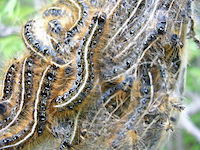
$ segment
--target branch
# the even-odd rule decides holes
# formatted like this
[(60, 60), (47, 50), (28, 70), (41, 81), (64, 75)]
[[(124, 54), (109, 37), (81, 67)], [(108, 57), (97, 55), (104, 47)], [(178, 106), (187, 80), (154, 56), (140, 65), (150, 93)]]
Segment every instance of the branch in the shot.
[(200, 112), (200, 95), (193, 92), (186, 92), (185, 96), (191, 99), (192, 99), (192, 103), (189, 104), (184, 111), (185, 111), (187, 115), (192, 115), (196, 113)]
[(192, 99), (192, 101), (185, 109), (181, 114), (180, 117), (179, 124), (182, 128), (186, 130), (191, 134), (200, 142), (200, 129), (194, 124), (190, 118), (190, 115), (198, 113), (200, 110), (200, 95), (197, 94), (192, 92), (186, 92), (185, 95), (187, 97), (191, 99)]
[(186, 112), (183, 112), (180, 117), (180, 123), (179, 121), (180, 126), (181, 126), (185, 129), (191, 134), (200, 142), (200, 129), (193, 124)]

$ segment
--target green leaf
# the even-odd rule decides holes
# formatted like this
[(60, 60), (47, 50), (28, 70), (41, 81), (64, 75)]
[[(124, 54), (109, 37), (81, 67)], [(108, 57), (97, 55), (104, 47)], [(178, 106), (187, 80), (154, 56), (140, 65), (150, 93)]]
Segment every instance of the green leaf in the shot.
[(188, 69), (186, 81), (186, 90), (188, 90), (196, 92), (200, 92), (200, 87), (199, 89), (200, 85), (200, 68), (198, 67), (188, 67)]
[(19, 54), (23, 52), (22, 51), (24, 48), (23, 41), (22, 43), (21, 37), (17, 36), (7, 36), (9, 37), (1, 38), (0, 39), (0, 48), (1, 58), (4, 58), (6, 60), (19, 55)]

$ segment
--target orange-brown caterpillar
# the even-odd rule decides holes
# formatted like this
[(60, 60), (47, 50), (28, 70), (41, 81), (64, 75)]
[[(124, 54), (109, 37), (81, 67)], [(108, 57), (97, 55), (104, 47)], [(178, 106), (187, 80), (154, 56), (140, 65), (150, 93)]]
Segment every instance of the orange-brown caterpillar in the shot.
[[(81, 90), (74, 90), (75, 95), (80, 95), (74, 100), (65, 106), (73, 110), (73, 105), (82, 101), (92, 89), (94, 77), (93, 53), (96, 53), (91, 49), (95, 49), (98, 44), (99, 39), (102, 33), (106, 19), (106, 15), (102, 13), (92, 12), (86, 9), (89, 9), (85, 2), (67, 1), (60, 1), (55, 6), (59, 7), (63, 13), (57, 13), (55, 8), (51, 8), (44, 12), (43, 19), (37, 19), (28, 21), (24, 27), (23, 36), (27, 48), (31, 50), (30, 54), (17, 63), (23, 65), (22, 70), (19, 77), (15, 77), (15, 68), (17, 64), (12, 65), (8, 71), (5, 81), (5, 86), (3, 96), (4, 99), (8, 100), (10, 96), (15, 97), (17, 101), (16, 92), (13, 92), (13, 86), (18, 85), (17, 80), (20, 80), (20, 93), (21, 97), (19, 100), (19, 106), (13, 102), (10, 103), (19, 108), (14, 118), (10, 117), (11, 123), (7, 124), (3, 123), (2, 129), (5, 133), (0, 137), (1, 145), (0, 149), (19, 148), (34, 136), (41, 135), (47, 125), (51, 125), (56, 117), (54, 115), (58, 109), (54, 108), (55, 104), (53, 100), (58, 97), (60, 93), (62, 93), (68, 89), (70, 85), (72, 86), (76, 85), (81, 86)], [(70, 50), (78, 58), (68, 58), (67, 53), (63, 51), (60, 47), (64, 47), (69, 45), (69, 39), (74, 40), (74, 38), (78, 38), (84, 42), (76, 43), (76, 46)], [(1, 104), (1, 114), (4, 115), (8, 110), (6, 108), (8, 104)], [(45, 38), (39, 35), (37, 30), (40, 30), (44, 32)], [(63, 18), (66, 18), (62, 14), (70, 17), (67, 23)], [(69, 10), (74, 16), (68, 16)], [(72, 77), (75, 73), (78, 74), (76, 78)], [(78, 37), (76, 34), (83, 35), (83, 37)], [(64, 14), (64, 9), (66, 9), (67, 14)], [(84, 21), (89, 14), (88, 20)], [(40, 25), (41, 30), (36, 26)], [(69, 9), (76, 10), (76, 12), (74, 12)], [(74, 69), (75, 65), (78, 67)], [(49, 43), (50, 45), (44, 44)], [(66, 111), (65, 109), (61, 111)]]
[(180, 1), (164, 0), (147, 1), (119, 0), (114, 1), (102, 0), (83, 1), (79, 0), (59, 0), (44, 11), (43, 14), (27, 22), (24, 26), (22, 34), (24, 42), (29, 52), (21, 59), (14, 62), (7, 71), (4, 81), (4, 87), (0, 104), (0, 149), (21, 149), (32, 140), (43, 140), (51, 135), (61, 140), (60, 145), (56, 145), (53, 149), (104, 149), (157, 149), (161, 140), (169, 129), (169, 122), (176, 117), (178, 104), (183, 90), (182, 81), (185, 68), (185, 52), (183, 46), (188, 19), (186, 11), (190, 4), (187, 0)]

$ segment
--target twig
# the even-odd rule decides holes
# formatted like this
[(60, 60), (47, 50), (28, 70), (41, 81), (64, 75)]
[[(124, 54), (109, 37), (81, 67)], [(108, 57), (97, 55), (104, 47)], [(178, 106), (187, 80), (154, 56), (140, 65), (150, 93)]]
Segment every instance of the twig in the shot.
[(180, 118), (180, 122), (179, 123), (181, 127), (185, 129), (191, 134), (200, 142), (200, 130), (197, 126), (196, 127), (190, 119), (188, 113), (187, 115), (187, 111), (185, 111), (181, 114)]
[(192, 99), (192, 103), (189, 104), (184, 111), (188, 114), (186, 115), (190, 115), (189, 116), (197, 113), (200, 112), (200, 95), (193, 92), (186, 92), (185, 96)]
[(185, 96), (192, 99), (192, 101), (187, 107), (186, 105), (186, 109), (182, 113), (180, 117), (179, 123), (180, 127), (181, 127), (186, 130), (191, 134), (200, 142), (200, 129), (194, 124), (190, 118), (191, 115), (194, 114), (195, 114), (200, 111), (200, 95), (197, 94), (192, 92), (187, 92), (186, 91)]

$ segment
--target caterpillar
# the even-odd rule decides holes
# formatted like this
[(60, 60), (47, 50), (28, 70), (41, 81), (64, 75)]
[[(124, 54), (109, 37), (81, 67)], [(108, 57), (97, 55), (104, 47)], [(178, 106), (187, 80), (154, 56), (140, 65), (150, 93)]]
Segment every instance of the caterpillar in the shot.
[(176, 122), (180, 108), (178, 104), (183, 90), (182, 81), (186, 66), (184, 43), (189, 19), (191, 18), (186, 11), (190, 5), (189, 0), (178, 1), (166, 0), (145, 1), (141, 0), (118, 0), (114, 1), (104, 0), (58, 0), (35, 17), (26, 22), (22, 30), (22, 38), (28, 52), (20, 59), (15, 60), (10, 66), (5, 74), (0, 105), (0, 149), (27, 149), (27, 144), (34, 150), (37, 141), (42, 143), (49, 137), (58, 142), (52, 149), (123, 149), (157, 149), (163, 137), (168, 134), (169, 129), (173, 129), (170, 122)]

